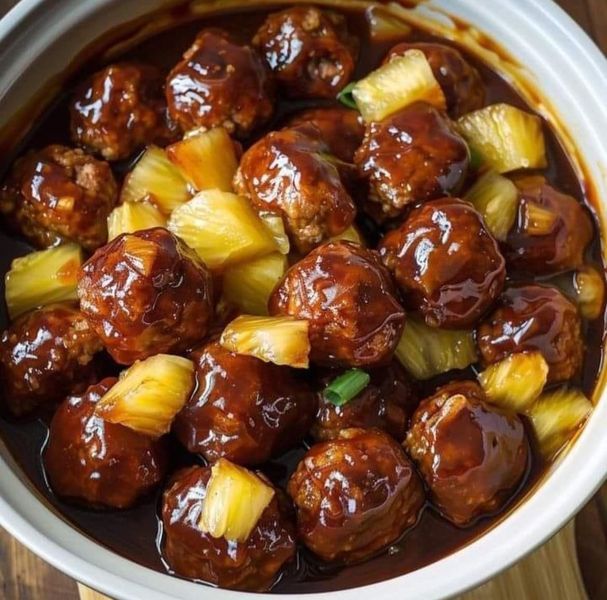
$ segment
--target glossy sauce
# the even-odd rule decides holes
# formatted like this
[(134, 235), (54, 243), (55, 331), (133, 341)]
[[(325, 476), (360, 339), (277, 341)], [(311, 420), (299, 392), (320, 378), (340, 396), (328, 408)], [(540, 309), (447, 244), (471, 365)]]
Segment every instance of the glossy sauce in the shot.
[[(43, 475), (40, 455), (47, 436), (47, 419), (19, 423), (4, 416), (0, 421), (0, 436), (34, 486), (36, 491), (55, 512), (100, 544), (140, 564), (161, 571), (167, 570), (157, 549), (159, 491), (133, 510), (100, 512), (66, 504), (52, 494)], [(342, 569), (320, 563), (304, 549), (300, 550), (298, 560), (287, 569), (273, 591), (287, 593), (323, 592), (354, 587), (398, 576), (438, 560), (467, 544), (492, 527), (506, 514), (507, 510), (492, 518), (483, 518), (468, 528), (460, 529), (444, 520), (432, 509), (427, 506), (416, 526), (404, 535), (402, 540), (376, 558), (355, 567)], [(172, 68), (203, 26), (221, 27), (232, 32), (236, 38), (244, 42), (249, 40), (269, 11), (222, 16), (184, 24), (156, 35), (127, 52), (122, 58), (151, 62), (166, 72)], [(68, 93), (60, 97), (18, 149), (35, 148), (51, 143), (69, 143)], [(547, 148), (550, 167), (544, 172), (550, 182), (564, 192), (590, 202), (556, 136), (546, 127)], [(367, 37), (367, 25), (361, 13), (348, 13), (350, 28), (360, 37), (362, 50), (354, 80), (378, 66), (386, 53), (398, 40), (380, 44), (371, 44)], [(585, 338), (588, 349), (579, 383), (587, 394), (592, 395), (602, 359), (601, 347), (604, 331), (602, 316), (597, 322), (585, 326)], [(485, 65), (467, 56), (480, 71), (487, 90), (487, 103), (505, 102), (527, 109), (524, 102), (510, 85)], [(263, 468), (274, 481), (283, 485), (306, 449), (302, 446)], [(524, 482), (515, 497), (520, 502), (540, 479), (545, 466), (534, 449)], [(30, 251), (24, 243), (0, 236), (0, 269), (6, 273), (12, 258)], [(276, 128), (293, 112), (322, 102), (282, 101), (268, 130)], [(173, 439), (172, 446), (172, 469), (198, 463), (199, 459), (185, 452)], [(440, 377), (423, 386), (428, 393), (445, 380), (470, 377), (472, 371)], [(589, 252), (589, 261), (601, 265), (598, 230)], [(78, 76), (79, 81), (103, 64), (92, 59)], [(426, 33), (416, 30), (407, 41), (438, 41)], [(115, 173), (119, 179), (129, 167), (129, 162), (116, 164)], [(2, 327), (6, 326), (6, 315), (2, 314)], [(10, 159), (2, 165), (8, 169)], [(116, 369), (110, 365), (109, 372)]]

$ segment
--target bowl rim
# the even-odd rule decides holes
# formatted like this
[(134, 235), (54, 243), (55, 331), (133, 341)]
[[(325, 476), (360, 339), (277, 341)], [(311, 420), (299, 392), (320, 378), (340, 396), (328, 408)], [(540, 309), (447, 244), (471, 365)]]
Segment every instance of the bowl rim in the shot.
[[(505, 519), (471, 544), (432, 564), (411, 573), (359, 588), (314, 594), (315, 600), (355, 600), (367, 593), (388, 599), (405, 597), (425, 599), (444, 598), (478, 585), (519, 560), (549, 538), (568, 521), (595, 492), (607, 475), (607, 436), (601, 436), (601, 412), (607, 414), (607, 394), (603, 388), (600, 403), (579, 437), (551, 474), (531, 496), (509, 513)], [(21, 480), (5, 460), (0, 458), (0, 524), (22, 543), (49, 563), (79, 581), (114, 597), (129, 600), (163, 600), (194, 597), (202, 591), (200, 586), (156, 572), (114, 554), (78, 531), (51, 509), (42, 505), (35, 490)], [(513, 0), (505, 3), (508, 12), (524, 14), (523, 19), (535, 25), (543, 35), (558, 38), (559, 46), (554, 48), (556, 58), (567, 62), (567, 52), (576, 57), (575, 67), (594, 77), (590, 93), (598, 113), (584, 116), (607, 125), (607, 109), (600, 104), (607, 91), (607, 59), (582, 29), (553, 0), (527, 0), (523, 9)], [(41, 15), (49, 12), (49, 0), (22, 0), (0, 20), (0, 50), (4, 41), (29, 34)], [(243, 592), (206, 588), (202, 590), (217, 599), (243, 600)], [(461, 8), (490, 17), (489, 13), (496, 7), (479, 6), (476, 0), (457, 0)], [(104, 2), (92, 0), (71, 11), (71, 18), (77, 19)], [(551, 500), (547, 510), (540, 510), (539, 497)], [(595, 142), (607, 153), (607, 145), (596, 137)], [(292, 595), (272, 594), (264, 597), (296, 597)], [(65, 16), (57, 6), (55, 14)], [(607, 188), (607, 165), (604, 179)], [(505, 525), (516, 533), (506, 532)], [(514, 37), (524, 32), (513, 32)]]

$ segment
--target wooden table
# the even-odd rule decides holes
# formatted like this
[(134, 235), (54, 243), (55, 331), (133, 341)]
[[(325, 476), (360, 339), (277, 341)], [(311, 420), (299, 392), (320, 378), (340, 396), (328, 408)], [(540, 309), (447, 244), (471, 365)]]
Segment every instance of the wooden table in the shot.
[[(459, 600), (584, 600), (587, 596), (592, 600), (601, 600), (607, 598), (607, 485), (578, 516), (575, 526), (573, 522), (544, 546), (517, 565), (493, 580), (465, 595)], [(6, 532), (0, 529), (0, 599), (9, 600), (100, 600), (101, 596), (84, 588), (31, 553)], [(607, 54), (607, 0), (556, 0), (596, 41)], [(578, 539), (578, 548), (585, 550), (583, 568), (586, 587), (585, 591), (578, 565), (575, 544), (576, 532)], [(0, 0), (0, 14), (4, 14), (17, 0)]]

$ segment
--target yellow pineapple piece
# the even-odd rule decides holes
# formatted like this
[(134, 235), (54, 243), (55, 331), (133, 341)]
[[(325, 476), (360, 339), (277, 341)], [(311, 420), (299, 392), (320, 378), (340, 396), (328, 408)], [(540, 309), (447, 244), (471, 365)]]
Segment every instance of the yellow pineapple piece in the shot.
[(372, 5), (365, 11), (365, 15), (369, 28), (369, 32), (371, 40), (384, 42), (389, 41), (398, 41), (403, 39), (411, 33), (412, 29), (406, 22), (394, 15), (389, 13), (385, 8), (377, 5)]
[(290, 250), (290, 242), (286, 232), (283, 219), (281, 216), (274, 213), (267, 212), (263, 212), (258, 215), (270, 232), (275, 242), (279, 252), (286, 255)]
[(362, 235), (356, 225), (350, 225), (345, 231), (338, 235), (331, 238), (332, 241), (340, 241), (340, 240), (353, 242), (365, 247), (365, 243)]
[(144, 201), (138, 202), (127, 202), (116, 207), (110, 214), (108, 218), (108, 240), (110, 241), (116, 237), (124, 233), (132, 233), (139, 231), (156, 227), (166, 227), (166, 218), (158, 208), (152, 204)]
[(591, 320), (599, 318), (603, 310), (605, 295), (605, 284), (604, 275), (592, 266), (584, 266), (577, 270), (573, 275), (573, 282), (575, 293), (575, 298), (581, 313), (584, 318)]

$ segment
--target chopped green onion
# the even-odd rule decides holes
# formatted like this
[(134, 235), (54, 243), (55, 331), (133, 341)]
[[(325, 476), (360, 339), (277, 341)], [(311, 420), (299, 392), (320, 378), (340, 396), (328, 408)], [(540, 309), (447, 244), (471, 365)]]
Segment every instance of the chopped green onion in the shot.
[(357, 82), (352, 82), (345, 86), (342, 90), (338, 95), (336, 99), (349, 108), (356, 110), (358, 110), (358, 107), (353, 97), (352, 93), (355, 86)]
[(363, 390), (367, 387), (371, 379), (368, 373), (359, 369), (352, 369), (339, 376), (326, 387), (323, 393), (325, 399), (336, 406), (342, 406), (357, 396)]

